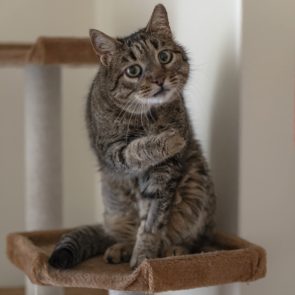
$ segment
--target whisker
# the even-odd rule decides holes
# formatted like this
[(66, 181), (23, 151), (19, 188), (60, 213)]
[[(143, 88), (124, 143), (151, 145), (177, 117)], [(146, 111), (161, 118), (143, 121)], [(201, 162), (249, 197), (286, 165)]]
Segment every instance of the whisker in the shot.
[(143, 108), (143, 104), (140, 104), (140, 109), (141, 107), (140, 114), (141, 124), (144, 131), (143, 117), (142, 119)]
[[(146, 119), (147, 125), (147, 127), (149, 127), (149, 119), (147, 115), (147, 113), (145, 110), (144, 115)], [(148, 107), (148, 111), (150, 112), (150, 107)]]
[[(119, 122), (119, 123), (123, 123), (121, 122), (123, 121), (126, 114), (127, 112), (128, 114), (128, 110), (132, 103), (132, 100), (127, 100), (128, 101), (124, 104), (123, 109), (120, 113), (119, 116), (122, 112), (122, 111), (124, 112), (121, 118), (118, 118)], [(129, 92), (125, 98), (126, 99), (133, 93), (133, 90)], [(119, 120), (120, 119), (122, 120)]]
[(130, 101), (127, 101), (123, 106), (119, 114), (115, 119), (115, 121), (121, 121), (119, 120), (120, 118), (120, 114), (121, 116), (122, 112), (126, 111), (127, 105), (130, 104)]
[[(135, 109), (131, 110), (131, 112), (128, 123), (127, 127), (126, 136), (125, 134), (126, 145), (128, 140), (129, 129), (132, 117), (134, 114), (134, 110)], [(135, 101), (137, 100), (132, 100), (132, 102), (130, 106), (130, 107), (135, 105), (134, 104), (136, 105), (137, 102)]]

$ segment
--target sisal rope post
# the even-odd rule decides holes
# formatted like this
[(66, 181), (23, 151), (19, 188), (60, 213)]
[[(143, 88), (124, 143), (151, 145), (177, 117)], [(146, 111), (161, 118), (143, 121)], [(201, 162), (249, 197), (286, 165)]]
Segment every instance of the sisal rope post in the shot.
[[(25, 192), (25, 222), (26, 230), (38, 230), (58, 228), (62, 226), (62, 191), (61, 124), (61, 67), (56, 65), (27, 65), (25, 68), (25, 160), (26, 178), (25, 183), (26, 187)], [(26, 279), (26, 295), (62, 295), (64, 291), (60, 288), (34, 286)]]

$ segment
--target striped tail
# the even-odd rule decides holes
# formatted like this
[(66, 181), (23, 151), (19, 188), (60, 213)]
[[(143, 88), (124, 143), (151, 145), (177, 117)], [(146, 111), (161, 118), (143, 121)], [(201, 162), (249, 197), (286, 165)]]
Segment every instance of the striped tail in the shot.
[(108, 247), (115, 243), (115, 240), (106, 233), (102, 225), (95, 225), (93, 226), (85, 226), (79, 227), (61, 237), (49, 259), (49, 264), (55, 268), (64, 269), (70, 268), (91, 257), (101, 254), (103, 254)]

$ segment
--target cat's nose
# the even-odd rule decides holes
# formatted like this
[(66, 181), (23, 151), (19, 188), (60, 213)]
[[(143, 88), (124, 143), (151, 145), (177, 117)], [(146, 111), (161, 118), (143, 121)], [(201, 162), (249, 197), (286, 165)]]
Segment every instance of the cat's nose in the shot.
[(165, 78), (160, 76), (158, 77), (156, 77), (152, 79), (152, 82), (156, 84), (161, 87), (163, 86)]

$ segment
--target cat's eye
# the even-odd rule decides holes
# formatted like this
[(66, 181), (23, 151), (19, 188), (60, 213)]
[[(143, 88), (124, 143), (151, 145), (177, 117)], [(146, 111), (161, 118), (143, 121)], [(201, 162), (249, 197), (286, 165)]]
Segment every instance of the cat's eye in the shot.
[(142, 72), (142, 70), (141, 66), (140, 66), (136, 64), (134, 65), (132, 65), (128, 67), (125, 71), (126, 75), (131, 78), (136, 78), (140, 76)]
[(160, 62), (160, 63), (165, 64), (167, 64), (171, 62), (172, 58), (173, 57), (172, 52), (171, 52), (167, 50), (164, 50), (160, 52), (159, 51), (158, 58)]

